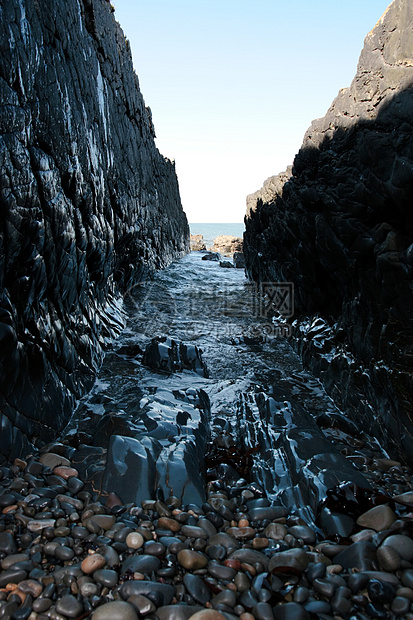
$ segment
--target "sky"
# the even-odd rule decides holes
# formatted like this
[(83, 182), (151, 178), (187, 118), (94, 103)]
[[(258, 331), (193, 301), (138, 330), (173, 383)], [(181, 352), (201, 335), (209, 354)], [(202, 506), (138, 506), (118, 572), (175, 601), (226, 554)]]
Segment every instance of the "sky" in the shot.
[(259, 189), (266, 178), (284, 171), (292, 162), (313, 119), (324, 116), (340, 89), (349, 86), (355, 74), (364, 39), (386, 9), (390, 0), (348, 0), (341, 2), (322, 0), (112, 0), (115, 15), (131, 45), (134, 65), (146, 105), (151, 108), (157, 137), (156, 144), (162, 155), (175, 160), (183, 207), (190, 222), (243, 222), (247, 195)]

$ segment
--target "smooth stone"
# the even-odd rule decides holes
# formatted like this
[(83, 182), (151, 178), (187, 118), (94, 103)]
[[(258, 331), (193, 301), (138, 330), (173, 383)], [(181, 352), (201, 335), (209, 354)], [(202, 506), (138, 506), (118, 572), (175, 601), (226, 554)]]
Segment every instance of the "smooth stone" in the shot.
[(234, 551), (228, 558), (238, 560), (242, 563), (247, 563), (253, 565), (256, 563), (260, 563), (264, 568), (264, 570), (268, 570), (269, 558), (262, 553), (252, 549), (245, 548)]
[(409, 612), (411, 604), (411, 600), (408, 599), (401, 596), (396, 596), (393, 600), (391, 604), (391, 610), (395, 615), (399, 616), (407, 614)]
[(234, 607), (236, 603), (236, 593), (231, 590), (227, 589), (220, 592), (212, 598), (211, 603), (213, 607), (215, 607), (222, 604), (230, 607)]
[(356, 568), (360, 569), (362, 571), (373, 569), (373, 564), (376, 560), (375, 546), (369, 542), (364, 541), (360, 542), (354, 543), (336, 555), (334, 559), (335, 563), (340, 565), (347, 569)]
[(409, 587), (413, 589), (413, 569), (408, 569), (403, 572), (401, 580), (403, 586)]
[(297, 549), (293, 548), (286, 551), (275, 553), (270, 559), (268, 567), (269, 572), (271, 572), (284, 567), (292, 568), (303, 573), (307, 567), (309, 562), (306, 553), (301, 549)]
[(7, 555), (11, 555), (17, 553), (17, 547), (13, 537), (9, 532), (0, 532), (0, 552), (4, 553)]
[(66, 458), (60, 455), (53, 453), (45, 453), (39, 456), (39, 461), (43, 466), (48, 467), (52, 470), (59, 466), (71, 467), (70, 461)]
[(205, 539), (209, 538), (207, 533), (203, 528), (196, 526), (187, 525), (183, 525), (181, 528), (181, 534), (189, 538), (201, 538)]
[(48, 610), (52, 605), (52, 600), (48, 598), (45, 598), (41, 597), (43, 598), (38, 598), (33, 602), (32, 606), (33, 610), (37, 613), (42, 613)]
[(259, 602), (253, 609), (253, 616), (258, 620), (274, 620), (274, 614), (271, 605), (265, 602)]
[(108, 530), (113, 526), (116, 521), (116, 517), (112, 515), (99, 514), (95, 514), (89, 518), (86, 522), (86, 527), (91, 526), (91, 527), (96, 526), (101, 529)]
[(313, 580), (312, 585), (313, 589), (324, 597), (331, 599), (334, 595), (337, 588), (336, 584), (326, 579), (321, 578), (317, 578)]
[(57, 601), (56, 606), (56, 611), (60, 614), (69, 618), (76, 618), (82, 614), (83, 610), (83, 606), (81, 602), (73, 595), (67, 594)]
[(54, 467), (53, 474), (61, 477), (67, 480), (72, 477), (77, 477), (79, 472), (75, 469), (71, 467), (63, 466), (64, 465), (60, 466)]
[(133, 555), (129, 557), (122, 563), (121, 570), (122, 573), (131, 572), (150, 573), (158, 570), (161, 566), (161, 561), (157, 557), (150, 555)]
[(121, 585), (120, 591), (123, 598), (127, 599), (131, 596), (137, 594), (148, 596), (148, 594), (155, 593), (159, 595), (162, 600), (161, 606), (169, 605), (171, 603), (175, 593), (174, 587), (168, 584), (165, 584), (143, 580), (141, 581), (133, 580), (135, 581), (128, 581)]
[(282, 540), (287, 533), (287, 528), (285, 525), (278, 523), (271, 523), (265, 528), (264, 532), (264, 536), (270, 539), (275, 540)]
[(189, 617), (189, 620), (227, 620), (226, 616), (225, 616), (218, 611), (216, 610), (203, 610), (197, 612)]
[(401, 559), (400, 555), (396, 549), (388, 545), (389, 546), (382, 546), (378, 548), (376, 553), (380, 566), (386, 571), (395, 571), (399, 569), (401, 564)]
[(399, 501), (404, 504), (408, 504), (412, 506), (413, 506), (413, 491), (409, 491), (402, 494), (398, 495), (392, 497), (393, 500), (397, 502)]
[(359, 526), (375, 530), (377, 532), (389, 529), (392, 524), (397, 520), (397, 517), (391, 508), (384, 504), (376, 506), (359, 516), (356, 522)]
[(43, 589), (43, 585), (39, 581), (32, 579), (22, 581), (19, 584), (18, 590), (26, 594), (29, 594), (36, 598), (42, 593)]
[(24, 553), (19, 553), (17, 554), (9, 555), (5, 558), (2, 560), (0, 565), (3, 570), (7, 570), (12, 566), (17, 563), (24, 561), (28, 561), (29, 559), (29, 555)]
[(177, 532), (181, 529), (181, 526), (179, 522), (178, 523), (175, 519), (168, 517), (160, 517), (158, 521), (158, 527), (162, 529), (166, 528), (167, 529), (171, 531), (176, 533)]
[(296, 539), (302, 539), (305, 544), (312, 545), (316, 542), (316, 533), (309, 526), (303, 525), (297, 525), (289, 528), (288, 533), (293, 535)]
[(260, 506), (249, 510), (249, 515), (250, 521), (261, 521), (267, 519), (271, 521), (280, 518), (288, 516), (288, 510), (281, 506), (272, 507), (270, 506), (268, 507)]
[(118, 574), (116, 571), (109, 569), (97, 569), (93, 574), (93, 579), (98, 583), (108, 588), (112, 588), (116, 586), (118, 582)]
[(195, 570), (203, 568), (208, 564), (208, 558), (197, 551), (193, 551), (189, 549), (183, 549), (178, 553), (177, 557), (179, 564), (188, 570)]
[(214, 577), (218, 579), (228, 580), (231, 581), (235, 576), (238, 572), (234, 568), (221, 564), (215, 561), (210, 561), (207, 566), (208, 572)]
[(276, 620), (310, 620), (310, 615), (303, 606), (296, 603), (287, 603), (274, 606), (274, 616)]
[(246, 526), (244, 527), (231, 527), (227, 529), (227, 534), (232, 536), (238, 540), (251, 540), (256, 534), (256, 530), (251, 527)]
[(82, 561), (80, 566), (82, 571), (87, 574), (90, 574), (101, 568), (107, 563), (104, 557), (98, 553), (93, 554), (89, 555)]
[(192, 597), (196, 601), (202, 605), (204, 605), (211, 600), (210, 591), (201, 578), (196, 575), (193, 575), (189, 573), (185, 573), (183, 580), (184, 584), (188, 592)]
[(161, 543), (154, 541), (149, 541), (145, 543), (144, 548), (144, 553), (147, 555), (152, 555), (157, 557), (161, 557), (165, 554), (166, 550), (166, 546)]
[(106, 603), (95, 610), (92, 615), (92, 620), (138, 620), (138, 616), (133, 606), (127, 602), (119, 601)]
[(389, 546), (395, 549), (403, 559), (411, 562), (413, 559), (413, 540), (407, 536), (399, 534), (395, 534), (390, 536), (385, 539), (381, 546)]
[(204, 517), (201, 517), (198, 521), (198, 526), (205, 530), (205, 533), (206, 531), (208, 537), (212, 537), (213, 535), (217, 534), (217, 530), (215, 526), (212, 524), (210, 520)]
[(312, 614), (318, 615), (319, 614), (329, 614), (331, 611), (331, 605), (327, 601), (323, 601), (311, 601), (305, 604), (304, 607), (306, 611)]
[(143, 545), (145, 541), (144, 540), (143, 535), (138, 532), (130, 532), (126, 537), (125, 542), (128, 547), (132, 549), (140, 549)]
[(239, 549), (241, 546), (240, 542), (236, 540), (233, 536), (229, 536), (229, 535), (223, 532), (219, 532), (208, 539), (209, 546), (221, 545), (227, 549)]
[(212, 559), (217, 560), (223, 560), (226, 556), (227, 552), (226, 548), (221, 545), (212, 545), (207, 547), (206, 552), (208, 556)]
[(9, 583), (13, 583), (17, 584), (27, 579), (28, 574), (25, 570), (21, 569), (16, 570), (10, 569), (6, 571), (0, 572), (0, 588), (4, 588)]
[(146, 597), (142, 595), (134, 595), (128, 598), (128, 603), (132, 604), (138, 611), (140, 615), (146, 615), (152, 613), (156, 611), (156, 606), (151, 600)]
[(161, 607), (156, 610), (156, 614), (159, 620), (187, 620), (194, 615), (197, 611), (202, 611), (201, 607), (197, 605), (193, 606), (183, 605), (175, 604), (177, 605), (170, 605)]
[(306, 574), (308, 579), (310, 583), (315, 579), (320, 578), (324, 578), (326, 574), (326, 565), (321, 562), (317, 562), (309, 566)]
[(56, 548), (55, 553), (55, 557), (60, 560), (65, 561), (69, 561), (74, 558), (75, 554), (73, 550), (69, 547), (65, 546), (60, 546), (60, 545)]

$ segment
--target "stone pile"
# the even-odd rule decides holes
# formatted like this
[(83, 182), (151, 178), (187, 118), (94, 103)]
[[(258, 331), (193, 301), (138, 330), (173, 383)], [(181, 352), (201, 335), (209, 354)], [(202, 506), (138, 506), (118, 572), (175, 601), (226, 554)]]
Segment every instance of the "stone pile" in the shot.
[(365, 462), (380, 486), (385, 477), (389, 484), (397, 484), (398, 494), (392, 498), (371, 494), (371, 507), (360, 503), (356, 526), (347, 538), (326, 539), (319, 527), (308, 523), (278, 503), (267, 501), (258, 485), (240, 479), (233, 484), (217, 481), (209, 483), (207, 501), (201, 505), (182, 505), (176, 497), (143, 500), (140, 506), (125, 504), (113, 492), (99, 498), (84, 484), (70, 459), (74, 449), (55, 442), (37, 454), (0, 467), (0, 618), (18, 620), (58, 620), (88, 618), (96, 620), (187, 620), (309, 620), (316, 617), (326, 619), (413, 618), (413, 498), (411, 472), (398, 463), (385, 459)]

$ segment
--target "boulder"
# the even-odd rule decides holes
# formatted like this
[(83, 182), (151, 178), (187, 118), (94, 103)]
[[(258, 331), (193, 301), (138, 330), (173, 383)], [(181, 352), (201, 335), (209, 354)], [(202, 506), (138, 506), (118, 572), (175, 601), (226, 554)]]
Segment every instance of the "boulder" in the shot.
[(243, 239), (230, 235), (221, 235), (214, 239), (214, 243), (210, 250), (213, 252), (217, 252), (225, 256), (230, 256), (234, 254), (234, 252), (243, 252)]
[(185, 345), (185, 344), (166, 337), (155, 337), (148, 345), (144, 353), (142, 363), (152, 369), (170, 373), (183, 371), (184, 369), (191, 370), (203, 377), (208, 377), (208, 372), (206, 364), (202, 359), (202, 350), (193, 345)]
[(190, 238), (190, 247), (191, 251), (206, 251), (206, 245), (202, 234), (198, 234), (192, 235), (191, 233)]

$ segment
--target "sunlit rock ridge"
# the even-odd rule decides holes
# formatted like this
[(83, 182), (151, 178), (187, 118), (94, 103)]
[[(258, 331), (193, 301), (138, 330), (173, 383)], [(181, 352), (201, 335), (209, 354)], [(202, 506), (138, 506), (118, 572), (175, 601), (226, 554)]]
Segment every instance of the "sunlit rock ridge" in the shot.
[(366, 38), (354, 79), (350, 87), (340, 91), (324, 118), (313, 121), (291, 169), (266, 181), (262, 189), (247, 198), (246, 230), (244, 248), (249, 275), (254, 279), (264, 281), (292, 281), (295, 285), (294, 340), (304, 360), (322, 380), (337, 403), (352, 412), (361, 429), (373, 429), (381, 440), (388, 441), (411, 461), (413, 457), (413, 406), (412, 343), (413, 309), (412, 281), (413, 269), (413, 135), (413, 6), (409, 0), (395, 0)]
[(114, 17), (110, 3), (103, 0), (10, 0), (0, 6), (0, 155), (1, 159), (0, 322), (0, 451), (27, 454), (32, 444), (38, 445), (54, 438), (67, 422), (77, 398), (90, 385), (102, 359), (104, 345), (121, 328), (120, 299), (139, 280), (189, 250), (189, 228), (181, 205), (174, 165), (157, 151), (150, 109), (146, 108), (133, 67), (129, 45)]

